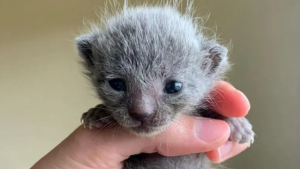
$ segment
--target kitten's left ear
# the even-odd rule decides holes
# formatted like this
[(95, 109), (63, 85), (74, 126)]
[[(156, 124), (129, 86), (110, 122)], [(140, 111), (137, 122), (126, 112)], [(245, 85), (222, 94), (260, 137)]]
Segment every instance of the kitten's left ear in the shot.
[(207, 42), (206, 42), (202, 49), (203, 50), (205, 54), (204, 55), (203, 61), (201, 67), (206, 73), (208, 76), (221, 75), (229, 68), (228, 58), (227, 53), (228, 53), (228, 49), (226, 47), (219, 44), (215, 41), (209, 41)]

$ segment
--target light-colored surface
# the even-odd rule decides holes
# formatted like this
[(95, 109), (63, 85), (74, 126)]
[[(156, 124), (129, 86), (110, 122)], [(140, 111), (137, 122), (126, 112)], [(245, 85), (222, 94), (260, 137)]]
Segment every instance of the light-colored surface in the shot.
[[(0, 168), (15, 169), (28, 168), (37, 160), (48, 152), (78, 126), (81, 113), (98, 103), (87, 81), (81, 73), (81, 69), (73, 42), (74, 37), (83, 27), (83, 19), (96, 19), (94, 12), (98, 7), (103, 5), (103, 1), (87, 0), (44, 1), (34, 0), (23, 1), (9, 0), (0, 0), (0, 7), (0, 164)], [(227, 166), (237, 169), (298, 169), (300, 165), (300, 151), (299, 144), (300, 140), (299, 123), (300, 115), (298, 107), (300, 103), (300, 59), (299, 55), (300, 25), (300, 2), (296, 0), (289, 0), (281, 1), (277, 0), (226, 1), (195, 0), (200, 9), (202, 14), (212, 13), (207, 25), (209, 26), (218, 25), (218, 32), (222, 33), (221, 38), (228, 40), (232, 39), (234, 47), (230, 58), (235, 64), (234, 68), (229, 77), (233, 84), (246, 93), (252, 104), (252, 108), (248, 117), (251, 121), (257, 134), (256, 143), (247, 151), (230, 161)]]

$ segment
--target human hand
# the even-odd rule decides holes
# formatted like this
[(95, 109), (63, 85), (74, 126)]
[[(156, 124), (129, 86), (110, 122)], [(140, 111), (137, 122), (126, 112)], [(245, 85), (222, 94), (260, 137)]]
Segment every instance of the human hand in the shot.
[[(120, 127), (110, 127), (99, 130), (93, 130), (85, 129), (81, 126), (77, 129), (61, 143), (55, 148), (35, 164), (31, 169), (65, 169), (69, 168), (76, 169), (91, 169), (95, 168), (100, 169), (121, 169), (123, 161), (132, 155), (142, 153), (152, 153), (157, 152), (166, 156), (173, 156), (190, 154), (195, 153), (206, 152), (208, 158), (212, 161), (217, 163), (222, 162), (238, 154), (247, 148), (248, 144), (237, 144), (228, 140), (230, 132), (229, 127), (226, 122), (219, 120), (200, 118), (188, 116), (181, 116), (167, 130), (152, 138), (142, 137), (132, 134)], [(237, 90), (227, 82), (219, 82), (216, 87), (219, 92), (213, 97), (217, 102), (216, 106), (212, 105), (212, 108), (217, 112), (226, 117), (243, 117), (248, 113), (250, 106), (248, 101), (244, 94)]]

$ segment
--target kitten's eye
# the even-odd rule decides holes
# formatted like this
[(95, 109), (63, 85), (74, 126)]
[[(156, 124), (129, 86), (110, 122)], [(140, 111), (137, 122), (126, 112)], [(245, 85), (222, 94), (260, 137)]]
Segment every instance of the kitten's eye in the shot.
[(176, 93), (180, 91), (183, 85), (181, 82), (173, 81), (169, 82), (168, 82), (165, 87), (164, 91), (169, 94)]
[(114, 90), (119, 91), (125, 91), (126, 86), (124, 80), (118, 78), (116, 79), (109, 80), (109, 84)]

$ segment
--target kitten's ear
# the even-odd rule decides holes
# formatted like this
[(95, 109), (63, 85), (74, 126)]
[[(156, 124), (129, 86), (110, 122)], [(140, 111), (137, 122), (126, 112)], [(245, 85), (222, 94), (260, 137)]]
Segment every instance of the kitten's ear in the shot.
[(202, 66), (202, 69), (206, 72), (208, 76), (218, 75), (222, 75), (229, 67), (228, 59), (227, 52), (228, 54), (228, 50), (226, 47), (219, 44), (215, 41), (209, 41), (203, 46), (202, 50), (203, 50), (205, 54), (204, 59)]
[(84, 59), (86, 66), (90, 69), (94, 67), (94, 65), (95, 65), (92, 51), (94, 39), (95, 39), (95, 35), (92, 33), (88, 34), (84, 34), (79, 36), (75, 38), (77, 48), (80, 56)]

